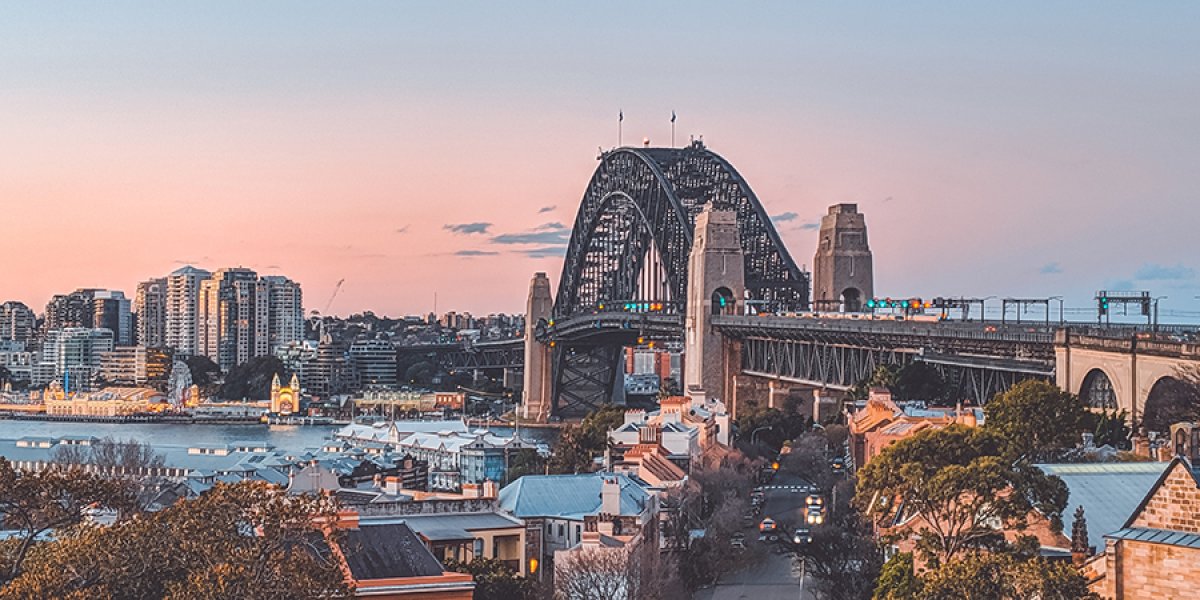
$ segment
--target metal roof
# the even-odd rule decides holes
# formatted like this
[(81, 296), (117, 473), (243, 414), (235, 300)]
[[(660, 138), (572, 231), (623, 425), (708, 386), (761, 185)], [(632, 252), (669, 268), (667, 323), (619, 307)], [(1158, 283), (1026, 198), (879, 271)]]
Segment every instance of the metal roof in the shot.
[(477, 513), (460, 513), (428, 514), (376, 517), (360, 517), (360, 523), (381, 525), (399, 523), (405, 523), (415, 531), (426, 535), (430, 532), (450, 530), (469, 531), (476, 531), (494, 529), (504, 529), (524, 526), (520, 521), (496, 512), (481, 512)]
[(1121, 529), (1130, 516), (1168, 466), (1167, 462), (1128, 462), (1124, 463), (1082, 463), (1037, 465), (1045, 474), (1058, 476), (1067, 485), (1069, 492), (1067, 507), (1063, 512), (1064, 532), (1068, 534), (1072, 531), (1076, 506), (1083, 505), (1088, 526), (1089, 544), (1099, 550), (1105, 547), (1104, 536)]
[(601, 506), (601, 490), (604, 477), (616, 478), (621, 489), (620, 512), (621, 516), (636, 516), (643, 512), (649, 500), (649, 492), (629, 477), (621, 474), (592, 473), (571, 475), (527, 475), (504, 487), (500, 492), (499, 499), (501, 508), (519, 518), (540, 517), (556, 517), (581, 521), (584, 516), (598, 514)]
[(1122, 529), (1106, 536), (1107, 538), (1138, 541), (1182, 547), (1200, 549), (1200, 534), (1182, 532), (1169, 530), (1135, 527)]

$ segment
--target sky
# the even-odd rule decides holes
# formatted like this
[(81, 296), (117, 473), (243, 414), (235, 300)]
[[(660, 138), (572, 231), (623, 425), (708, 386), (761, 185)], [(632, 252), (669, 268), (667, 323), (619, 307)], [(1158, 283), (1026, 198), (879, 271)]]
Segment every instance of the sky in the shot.
[(880, 296), (1067, 296), (1067, 307), (1093, 306), (1097, 289), (1152, 290), (1167, 316), (1200, 311), (1197, 239), (1200, 210), (1200, 3), (1016, 2), (906, 3), (901, 7), (846, 3), (608, 2), (144, 2), (4, 2), (0, 12), (0, 299), (22, 300), (40, 312), (51, 295), (89, 286), (134, 291), (137, 282), (192, 264), (209, 269), (241, 265), (301, 282), (307, 308), (324, 311), (338, 280), (346, 280), (329, 313), (415, 314), (438, 311), (521, 312), (533, 272), (559, 279), (564, 244), (600, 149), (617, 145), (617, 115), (624, 113), (624, 142), (670, 145), (670, 113), (676, 111), (679, 145), (694, 134), (737, 167), (761, 200), (798, 265), (811, 265), (818, 220), (830, 204), (855, 201), (866, 216)]

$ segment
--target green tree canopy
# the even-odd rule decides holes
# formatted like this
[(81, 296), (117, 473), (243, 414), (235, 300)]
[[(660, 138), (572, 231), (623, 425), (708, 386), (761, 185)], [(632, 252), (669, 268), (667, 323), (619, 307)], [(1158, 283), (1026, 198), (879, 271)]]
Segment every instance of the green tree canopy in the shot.
[(1006, 456), (1013, 460), (1024, 457), (1034, 460), (1047, 460), (1067, 449), (1074, 448), (1080, 441), (1080, 435), (1085, 429), (1090, 420), (1086, 409), (1077, 396), (1061, 390), (1052, 384), (1037, 380), (1026, 380), (1016, 385), (1006, 392), (998, 395), (986, 405), (984, 428), (1003, 438), (1007, 446)]
[(550, 471), (554, 473), (572, 473), (589, 472), (593, 470), (594, 459), (604, 453), (607, 447), (608, 433), (624, 423), (624, 409), (618, 406), (605, 406), (587, 415), (579, 424), (566, 427), (562, 430), (549, 463)]
[(856, 501), (862, 511), (882, 521), (902, 509), (906, 515), (920, 515), (906, 524), (920, 533), (922, 548), (930, 558), (945, 563), (966, 550), (994, 545), (999, 542), (994, 522), (1018, 529), (1025, 528), (1027, 515), (1035, 509), (1050, 519), (1052, 526), (1061, 529), (1061, 514), (1067, 499), (1067, 490), (1062, 481), (1024, 463), (1013, 463), (1002, 456), (1007, 442), (989, 430), (953, 425), (943, 429), (926, 430), (888, 446), (860, 470)]
[(922, 600), (1026, 600), (1032, 598), (1063, 600), (1088, 600), (1098, 598), (1087, 590), (1087, 580), (1068, 562), (1049, 562), (1039, 558), (1020, 560), (1006, 553), (980, 553), (949, 563), (924, 576), (924, 590), (918, 597)]
[(325, 497), (288, 495), (286, 491), (262, 482), (244, 482), (233, 485), (221, 484), (194, 500), (180, 502), (159, 512), (143, 514), (107, 527), (87, 527), (74, 532), (61, 531), (56, 540), (36, 544), (22, 573), (0, 592), (0, 598), (113, 598), (133, 600), (167, 598), (177, 600), (211, 598), (283, 599), (292, 598), (347, 598), (351, 594), (339, 562), (330, 551), (322, 524), (337, 517), (333, 501)]

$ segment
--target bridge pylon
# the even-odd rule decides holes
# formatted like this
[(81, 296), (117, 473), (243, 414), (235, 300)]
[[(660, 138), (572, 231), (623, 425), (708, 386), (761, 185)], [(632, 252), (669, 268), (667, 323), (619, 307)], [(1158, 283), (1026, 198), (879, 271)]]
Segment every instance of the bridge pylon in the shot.
[(524, 360), (524, 384), (522, 406), (522, 417), (528, 421), (547, 422), (552, 404), (552, 370), (551, 349), (549, 345), (538, 341), (536, 333), (540, 324), (551, 318), (553, 307), (553, 299), (549, 280), (545, 272), (537, 272), (532, 279), (528, 296), (524, 334), (525, 339)]
[(696, 398), (714, 398), (727, 402), (725, 354), (722, 335), (713, 328), (711, 316), (721, 314), (744, 314), (745, 278), (743, 253), (736, 212), (716, 209), (710, 204), (696, 218), (692, 248), (688, 260), (688, 283), (685, 328), (684, 392)]

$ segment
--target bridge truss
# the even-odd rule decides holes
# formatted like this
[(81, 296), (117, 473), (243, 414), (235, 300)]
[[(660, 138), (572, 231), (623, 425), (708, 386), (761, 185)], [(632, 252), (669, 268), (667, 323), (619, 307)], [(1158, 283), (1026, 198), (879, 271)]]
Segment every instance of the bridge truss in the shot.
[[(683, 148), (620, 148), (603, 154), (585, 192), (575, 220), (550, 321), (539, 339), (553, 344), (551, 415), (576, 417), (609, 402), (622, 392), (620, 350), (640, 337), (628, 327), (615, 327), (615, 316), (627, 302), (682, 308), (687, 296), (687, 271), (696, 217), (707, 205), (737, 213), (748, 299), (767, 310), (801, 310), (808, 307), (809, 280), (791, 258), (759, 201), (741, 175), (726, 161), (697, 142)], [(682, 337), (681, 309), (668, 334), (676, 340)]]

